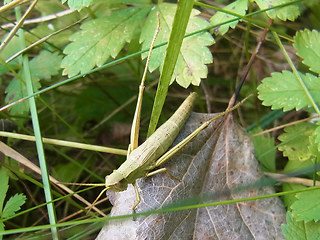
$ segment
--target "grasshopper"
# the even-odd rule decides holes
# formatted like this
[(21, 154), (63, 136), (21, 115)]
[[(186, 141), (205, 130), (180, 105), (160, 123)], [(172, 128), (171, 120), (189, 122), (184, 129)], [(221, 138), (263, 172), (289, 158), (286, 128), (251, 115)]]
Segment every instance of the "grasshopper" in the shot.
[(172, 116), (162, 125), (142, 144), (138, 148), (138, 140), (140, 121), (140, 115), (142, 103), (142, 97), (144, 90), (144, 83), (152, 50), (155, 40), (160, 28), (160, 23), (158, 17), (158, 24), (150, 47), (144, 72), (139, 89), (138, 99), (131, 131), (130, 144), (128, 149), (127, 160), (117, 169), (105, 177), (105, 184), (80, 184), (78, 185), (91, 186), (105, 186), (92, 205), (93, 206), (104, 192), (107, 190), (118, 192), (127, 190), (128, 184), (132, 184), (134, 188), (137, 200), (132, 209), (134, 210), (140, 202), (140, 196), (135, 183), (137, 179), (151, 176), (155, 174), (165, 172), (171, 177), (177, 179), (165, 168), (154, 170), (166, 162), (176, 153), (182, 148), (200, 132), (216, 119), (230, 112), (239, 106), (244, 100), (231, 108), (230, 107), (224, 112), (205, 122), (197, 129), (177, 145), (168, 151), (167, 150), (171, 145), (175, 139), (191, 113), (192, 109), (197, 97), (197, 93), (191, 93)]
[[(190, 115), (194, 104), (197, 97), (197, 93), (192, 93), (187, 98), (170, 118), (162, 125), (141, 145), (130, 152), (130, 145), (129, 148), (127, 159), (120, 167), (105, 177), (105, 184), (93, 184), (106, 187), (99, 195), (93, 204), (97, 201), (104, 192), (109, 189), (109, 190), (118, 192), (127, 190), (128, 184), (132, 184), (134, 188), (137, 200), (132, 209), (134, 210), (140, 202), (140, 196), (137, 188), (135, 184), (137, 179), (154, 175), (158, 173), (166, 172), (171, 177), (177, 179), (165, 168), (154, 170), (166, 162), (200, 132), (207, 127), (210, 123), (234, 110), (242, 104), (248, 97), (243, 100), (239, 103), (200, 125), (196, 130), (189, 135), (182, 141), (174, 147), (167, 151), (177, 136), (180, 130)], [(92, 184), (83, 184), (86, 185), (94, 185)]]

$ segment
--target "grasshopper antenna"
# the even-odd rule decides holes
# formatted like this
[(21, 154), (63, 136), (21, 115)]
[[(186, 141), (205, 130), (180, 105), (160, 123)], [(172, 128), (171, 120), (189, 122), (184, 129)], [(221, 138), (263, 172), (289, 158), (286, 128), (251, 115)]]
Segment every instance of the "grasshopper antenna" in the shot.
[[(59, 184), (68, 185), (85, 186), (105, 186), (105, 183), (77, 183), (61, 182), (56, 183)], [(108, 188), (109, 187), (105, 187), (99, 194), (97, 198), (94, 201), (89, 207), (87, 213), (88, 214), (92, 209), (95, 205), (102, 195)]]
[(131, 130), (130, 142), (128, 154), (132, 151), (138, 147), (139, 130), (140, 126), (140, 116), (142, 103), (142, 99), (145, 87), (145, 85), (144, 85), (150, 60), (152, 51), (155, 43), (155, 41), (160, 30), (160, 21), (159, 12), (157, 12), (158, 21), (156, 29), (151, 43), (149, 52), (148, 54), (146, 63), (144, 71), (141, 82), (139, 87), (139, 91), (137, 103)]
[(57, 184), (69, 185), (84, 186), (105, 186), (105, 183), (78, 183), (62, 182), (58, 182)]
[(100, 198), (103, 194), (104, 193), (109, 189), (107, 187), (103, 189), (99, 194), (92, 204), (88, 209), (87, 214), (88, 214), (95, 205)]

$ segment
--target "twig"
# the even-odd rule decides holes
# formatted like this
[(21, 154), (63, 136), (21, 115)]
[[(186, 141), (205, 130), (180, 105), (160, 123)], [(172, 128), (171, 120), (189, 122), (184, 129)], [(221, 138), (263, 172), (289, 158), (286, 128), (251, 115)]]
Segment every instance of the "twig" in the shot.
[(2, 50), (11, 39), (16, 33), (19, 29), (28, 15), (34, 7), (36, 4), (38, 0), (34, 0), (30, 6), (28, 8), (25, 13), (18, 22), (15, 26), (10, 32), (6, 38), (5, 38), (0, 46), (0, 51)]
[(27, 2), (31, 0), (15, 0), (5, 5), (0, 8), (0, 13), (5, 12), (3, 11), (9, 10), (9, 9), (19, 5)]
[[(23, 23), (23, 25), (38, 23), (39, 23), (52, 20), (57, 18), (60, 17), (70, 14), (76, 11), (75, 9), (69, 9), (56, 13), (50, 15), (44, 16), (37, 18), (25, 20)], [(14, 23), (8, 23), (1, 25), (1, 28), (5, 29), (6, 28), (10, 28), (15, 26), (16, 22)]]
[(301, 178), (295, 177), (288, 177), (288, 176), (284, 174), (272, 173), (268, 172), (264, 172), (264, 174), (271, 178), (272, 178), (278, 181), (291, 183), (304, 185), (305, 186), (320, 186), (320, 181), (314, 181), (310, 179)]
[(295, 121), (290, 123), (284, 124), (283, 125), (272, 128), (258, 133), (256, 133), (250, 136), (256, 136), (264, 134), (270, 132), (280, 129), (284, 128), (285, 127), (297, 124), (303, 122), (308, 121), (314, 118), (316, 118), (319, 116), (314, 116), (300, 120)]
[[(264, 31), (260, 37), (255, 50), (252, 54), (250, 59), (248, 63), (245, 68), (245, 69), (240, 79), (239, 85), (237, 87), (235, 91), (235, 95), (232, 103), (231, 106), (234, 106), (238, 97), (239, 93), (241, 88), (244, 83), (250, 69), (256, 56), (258, 53), (263, 42), (266, 37), (266, 35), (269, 30), (268, 28), (265, 28)], [(272, 23), (273, 21), (271, 18), (268, 25), (269, 27)]]

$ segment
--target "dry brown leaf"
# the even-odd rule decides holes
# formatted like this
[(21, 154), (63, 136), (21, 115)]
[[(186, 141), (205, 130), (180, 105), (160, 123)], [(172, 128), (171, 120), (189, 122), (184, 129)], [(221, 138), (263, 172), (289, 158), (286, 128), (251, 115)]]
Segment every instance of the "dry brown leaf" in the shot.
[[(243, 129), (233, 121), (232, 114), (225, 118), (221, 118), (212, 123), (209, 127), (202, 132), (165, 165), (172, 174), (183, 180), (180, 182), (170, 178), (167, 174), (163, 173), (151, 177), (137, 180), (137, 184), (141, 197), (141, 203), (137, 206), (136, 211), (141, 212), (160, 208), (173, 203), (185, 204), (186, 198), (194, 202), (204, 196), (211, 196), (210, 200), (206, 198), (206, 202), (212, 202), (249, 197), (274, 193), (274, 189), (270, 187), (254, 187), (240, 192), (232, 191), (236, 187), (257, 182), (263, 175), (254, 156), (253, 146), (249, 137)], [(170, 212), (162, 214), (155, 214), (145, 217), (138, 217), (135, 221), (131, 219), (109, 221), (101, 231), (97, 239), (123, 239), (127, 240), (134, 239), (221, 239), (283, 239), (281, 224), (285, 223), (285, 210), (279, 198), (268, 198), (266, 199), (180, 211)], [(118, 193), (107, 193), (113, 205), (112, 216), (132, 213), (132, 207), (136, 200), (133, 188), (129, 187), (127, 191)], [(214, 115), (193, 113), (185, 126), (181, 131), (174, 144), (178, 143), (202, 123)]]

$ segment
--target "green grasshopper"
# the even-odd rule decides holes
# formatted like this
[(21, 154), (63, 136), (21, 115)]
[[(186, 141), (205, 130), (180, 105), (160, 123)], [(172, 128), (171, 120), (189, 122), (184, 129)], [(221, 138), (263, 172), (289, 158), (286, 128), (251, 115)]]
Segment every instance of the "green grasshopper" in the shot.
[(109, 189), (109, 190), (118, 192), (127, 190), (128, 184), (132, 184), (135, 190), (137, 202), (134, 205), (132, 209), (135, 210), (136, 206), (140, 203), (140, 196), (137, 188), (135, 184), (137, 179), (154, 175), (158, 173), (166, 172), (171, 177), (177, 179), (165, 168), (154, 170), (166, 162), (200, 132), (215, 120), (227, 114), (241, 105), (247, 98), (242, 101), (233, 107), (228, 109), (224, 112), (205, 122), (176, 146), (167, 151), (175, 139), (184, 124), (190, 115), (193, 106), (197, 97), (197, 93), (191, 93), (188, 97), (171, 117), (162, 125), (142, 144), (134, 150), (130, 152), (130, 145), (129, 148), (127, 159), (120, 167), (105, 177), (105, 184), (93, 184), (106, 187), (99, 195), (93, 204), (97, 201), (104, 192)]
[(175, 178), (166, 168), (162, 168), (154, 170), (166, 162), (176, 153), (182, 148), (200, 132), (212, 122), (230, 112), (239, 106), (244, 100), (233, 107), (228, 109), (224, 112), (205, 122), (176, 146), (168, 151), (167, 150), (171, 145), (177, 136), (180, 130), (190, 115), (194, 104), (197, 97), (197, 93), (191, 93), (188, 97), (171, 117), (152, 134), (145, 142), (135, 149), (128, 153), (127, 160), (117, 169), (105, 177), (105, 184), (98, 184), (106, 187), (99, 195), (97, 199), (108, 189), (115, 192), (126, 191), (128, 184), (132, 184), (135, 190), (137, 202), (133, 207), (133, 211), (140, 202), (140, 196), (135, 183), (137, 179), (154, 175), (158, 173), (166, 172), (170, 177)]
[(135, 183), (137, 179), (151, 176), (155, 174), (165, 172), (171, 177), (177, 179), (165, 168), (154, 170), (166, 162), (176, 153), (182, 148), (200, 132), (216, 119), (230, 112), (239, 106), (242, 103), (240, 103), (211, 119), (205, 122), (197, 129), (177, 145), (168, 151), (167, 150), (171, 145), (175, 139), (191, 113), (192, 109), (197, 97), (196, 93), (190, 94), (173, 115), (162, 125), (142, 144), (138, 148), (138, 140), (140, 120), (140, 116), (142, 101), (142, 97), (144, 89), (144, 83), (151, 54), (154, 43), (159, 30), (160, 24), (158, 19), (158, 25), (154, 35), (148, 55), (147, 61), (141, 83), (139, 89), (138, 99), (131, 132), (130, 143), (128, 150), (127, 159), (120, 167), (105, 177), (105, 184), (80, 184), (86, 186), (105, 186), (105, 188), (99, 195), (92, 205), (93, 206), (103, 193), (107, 190), (118, 192), (127, 190), (128, 184), (132, 184), (135, 190), (136, 198), (137, 200), (132, 209), (134, 211), (136, 207), (140, 202), (140, 196)]

